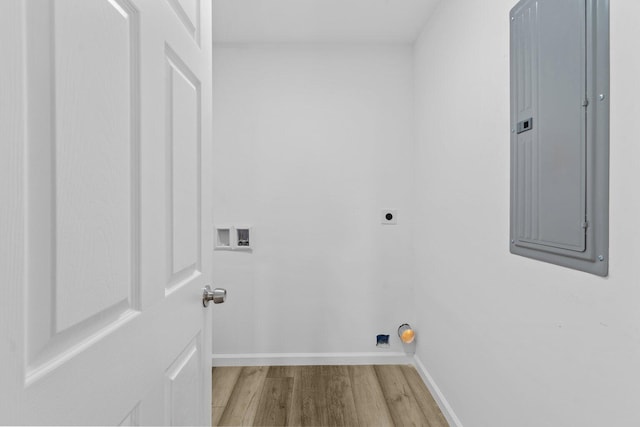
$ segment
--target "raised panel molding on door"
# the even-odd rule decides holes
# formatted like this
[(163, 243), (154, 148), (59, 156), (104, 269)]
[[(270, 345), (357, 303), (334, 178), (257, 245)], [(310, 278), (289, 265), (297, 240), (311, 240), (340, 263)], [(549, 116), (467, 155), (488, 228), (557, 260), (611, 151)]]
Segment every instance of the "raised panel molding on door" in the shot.
[(140, 425), (139, 418), (140, 401), (135, 406), (127, 415), (118, 425), (121, 426), (127, 426), (131, 427), (138, 426)]
[(199, 374), (199, 367), (202, 362), (201, 341), (201, 336), (199, 333), (185, 348), (166, 371), (165, 386), (165, 425), (191, 426), (197, 424), (197, 416), (201, 411), (198, 402), (189, 397), (202, 392), (203, 383), (203, 379)]
[(36, 131), (29, 148), (29, 178), (32, 209), (28, 218), (29, 236), (28, 252), (32, 262), (42, 267), (29, 276), (27, 284), (29, 294), (39, 296), (27, 301), (27, 334), (29, 367), (25, 375), (28, 384), (63, 362), (101, 335), (116, 328), (136, 313), (139, 308), (139, 149), (139, 103), (140, 89), (138, 80), (139, 46), (139, 26), (136, 8), (127, 0), (96, 1), (66, 0), (30, 6), (27, 15), (27, 24), (45, 27), (41, 37), (32, 37), (27, 62), (27, 70), (46, 69), (52, 78), (40, 73), (29, 73), (29, 126)]
[(176, 15), (186, 30), (193, 38), (196, 43), (200, 46), (200, 0), (167, 0), (174, 10)]
[(182, 284), (200, 274), (201, 255), (200, 244), (201, 238), (199, 194), (201, 190), (200, 174), (201, 128), (200, 102), (201, 98), (200, 82), (181, 58), (167, 45), (165, 45), (167, 90), (166, 99), (166, 109), (168, 176), (167, 188), (168, 192), (169, 242), (168, 263), (170, 270), (167, 292), (171, 292)]

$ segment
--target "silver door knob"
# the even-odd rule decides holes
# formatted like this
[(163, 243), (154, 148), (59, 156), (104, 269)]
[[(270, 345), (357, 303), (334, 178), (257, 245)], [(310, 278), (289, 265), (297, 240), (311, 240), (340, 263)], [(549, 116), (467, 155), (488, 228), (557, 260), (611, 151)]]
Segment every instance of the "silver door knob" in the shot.
[(212, 290), (210, 286), (206, 285), (203, 289), (203, 293), (202, 302), (204, 307), (208, 307), (210, 301), (212, 301), (216, 304), (225, 303), (227, 293), (226, 289), (216, 288)]

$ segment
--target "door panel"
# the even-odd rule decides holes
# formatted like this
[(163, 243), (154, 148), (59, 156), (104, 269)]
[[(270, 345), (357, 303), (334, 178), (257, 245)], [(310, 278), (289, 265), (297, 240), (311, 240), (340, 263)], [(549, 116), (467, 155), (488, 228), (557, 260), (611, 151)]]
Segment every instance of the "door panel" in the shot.
[[(54, 276), (54, 333), (58, 333), (77, 325), (92, 317), (118, 307), (119, 312), (129, 309), (132, 290), (139, 283), (136, 272), (138, 229), (137, 224), (138, 164), (139, 134), (131, 129), (137, 125), (137, 117), (132, 116), (139, 90), (133, 71), (139, 58), (135, 34), (139, 30), (132, 6), (123, 0), (111, 1), (66, 0), (55, 4), (53, 16), (55, 48), (54, 62), (55, 90), (53, 131), (50, 139), (55, 148), (52, 182), (55, 196), (53, 241)], [(83, 286), (92, 281), (93, 287)]]
[(198, 415), (203, 411), (199, 406), (202, 402), (191, 397), (201, 393), (202, 382), (203, 378), (200, 372), (202, 353), (200, 345), (201, 337), (197, 336), (194, 340), (190, 342), (172, 364), (166, 372), (165, 391), (165, 423), (168, 425), (180, 425), (187, 426), (198, 424)]
[[(512, 201), (514, 210), (513, 238), (518, 246), (555, 252), (570, 251), (581, 254), (586, 248), (586, 235), (584, 226), (586, 218), (586, 110), (583, 104), (586, 98), (586, 5), (584, 1), (529, 0), (519, 3), (512, 13), (511, 35), (512, 39), (512, 98), (514, 173), (513, 181), (515, 195)], [(516, 130), (518, 124), (527, 122), (529, 128)]]
[(189, 278), (200, 274), (201, 257), (200, 252), (199, 202), (198, 197), (201, 185), (200, 181), (199, 160), (201, 148), (200, 135), (201, 122), (200, 107), (200, 83), (196, 76), (171, 48), (166, 46), (167, 109), (166, 117), (168, 144), (169, 192), (169, 209), (171, 232), (169, 262), (171, 266), (169, 291)]
[(0, 288), (0, 375), (0, 424), (107, 424), (111, 425), (168, 424), (208, 424), (210, 420), (210, 313), (201, 306), (202, 287), (212, 279), (210, 257), (203, 257), (204, 248), (211, 248), (210, 125), (211, 101), (211, 2), (159, 0), (7, 0), (0, 3), (2, 54), (10, 64), (0, 78), (2, 125), (7, 131), (0, 146), (0, 158), (13, 160), (0, 173), (0, 231), (1, 235)]
[[(30, 40), (26, 51), (28, 83), (27, 124), (29, 132), (27, 173), (30, 208), (27, 213), (29, 275), (27, 279), (27, 295), (38, 295), (26, 300), (27, 384), (71, 358), (91, 341), (98, 340), (104, 332), (116, 329), (137, 311), (140, 288), (138, 271), (139, 255), (139, 155), (138, 76), (133, 72), (139, 59), (137, 44), (137, 14), (130, 4), (123, 2), (66, 0), (57, 2), (30, 2), (24, 6)], [(86, 20), (74, 19), (82, 15)]]

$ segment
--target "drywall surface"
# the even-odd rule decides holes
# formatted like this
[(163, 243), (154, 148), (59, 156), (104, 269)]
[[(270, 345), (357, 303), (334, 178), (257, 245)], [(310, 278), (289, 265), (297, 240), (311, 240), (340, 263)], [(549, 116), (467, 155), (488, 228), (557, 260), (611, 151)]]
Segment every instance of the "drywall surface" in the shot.
[[(413, 136), (412, 49), (411, 45), (379, 47), (315, 45), (225, 45), (214, 48), (214, 127), (215, 225), (253, 225), (252, 252), (214, 251), (214, 285), (228, 289), (227, 303), (214, 307), (214, 355), (252, 356), (342, 353), (396, 353), (403, 350), (394, 330), (402, 323), (410, 320), (412, 290), (411, 221)], [(398, 226), (381, 226), (380, 208), (398, 209)], [(391, 347), (380, 351), (375, 345), (377, 333), (391, 334)]]
[(603, 278), (509, 254), (509, 11), (516, 1), (499, 0), (487, 2), (452, 0), (440, 2), (415, 46), (416, 108), (416, 242), (417, 277), (416, 298), (417, 353), (464, 426), (639, 426), (640, 368), (640, 207), (637, 186), (640, 181), (638, 132), (632, 126), (640, 115), (637, 80), (640, 75), (640, 57), (638, 53), (640, 3), (632, 1), (611, 1), (611, 179), (610, 276)]

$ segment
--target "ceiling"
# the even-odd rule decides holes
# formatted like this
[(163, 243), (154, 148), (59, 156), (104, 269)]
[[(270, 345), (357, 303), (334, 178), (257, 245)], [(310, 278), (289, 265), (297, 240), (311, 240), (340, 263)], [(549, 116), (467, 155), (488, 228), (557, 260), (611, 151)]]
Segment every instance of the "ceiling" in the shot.
[(216, 43), (404, 43), (414, 42), (432, 9), (439, 0), (213, 0), (213, 38)]

